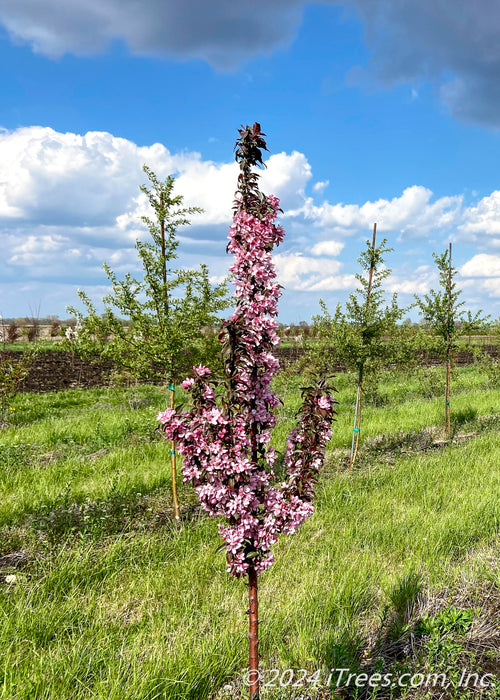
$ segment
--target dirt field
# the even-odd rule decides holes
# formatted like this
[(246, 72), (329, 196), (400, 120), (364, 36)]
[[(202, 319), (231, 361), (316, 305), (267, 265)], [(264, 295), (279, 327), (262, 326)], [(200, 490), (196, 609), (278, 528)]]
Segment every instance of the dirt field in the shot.
[[(85, 388), (102, 387), (109, 385), (109, 375), (113, 367), (110, 363), (94, 363), (80, 358), (72, 353), (54, 349), (40, 353), (35, 362), (27, 378), (23, 381), (21, 390), (27, 392), (57, 391), (77, 387)], [(277, 355), (282, 366), (287, 366), (303, 357), (305, 350), (301, 347), (285, 347), (277, 350)], [(461, 366), (473, 363), (473, 356), (471, 352), (461, 351), (455, 355), (455, 363)], [(427, 355), (422, 362), (428, 365), (435, 365), (441, 361), (437, 356)], [(498, 356), (498, 348), (493, 345), (485, 345), (482, 350), (493, 356)], [(331, 372), (340, 372), (345, 369), (340, 365), (332, 363)]]

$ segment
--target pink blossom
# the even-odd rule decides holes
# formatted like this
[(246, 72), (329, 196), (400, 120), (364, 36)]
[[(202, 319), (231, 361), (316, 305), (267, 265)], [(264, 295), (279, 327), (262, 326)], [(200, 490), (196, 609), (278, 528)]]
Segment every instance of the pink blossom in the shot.
[(321, 380), (318, 385), (303, 390), (303, 406), (298, 416), (298, 424), (288, 437), (285, 455), (286, 479), (277, 485), (273, 469), (277, 454), (270, 444), (271, 431), (277, 421), (274, 412), (280, 401), (271, 388), (271, 381), (280, 367), (272, 349), (279, 344), (276, 319), (281, 291), (272, 259), (272, 249), (283, 240), (284, 230), (275, 223), (280, 201), (274, 196), (258, 198), (259, 211), (246, 211), (245, 191), (239, 191), (236, 198), (238, 203), (229, 232), (228, 251), (235, 255), (231, 268), (235, 290), (235, 311), (225, 325), (224, 347), (229, 348), (225, 355), (225, 382), (220, 388), (207, 366), (193, 367), (194, 376), (181, 383), (193, 396), (193, 408), (180, 414), (170, 409), (158, 414), (167, 439), (174, 439), (183, 458), (182, 469), (184, 480), (193, 483), (203, 509), (211, 516), (224, 516), (227, 522), (218, 528), (226, 547), (229, 573), (238, 577), (246, 575), (251, 565), (259, 574), (270, 567), (274, 560), (271, 549), (281, 533), (292, 534), (313, 511), (314, 484), (323, 462), (326, 444), (330, 436), (335, 401), (328, 386)]
[(157, 413), (157, 420), (163, 424), (165, 424), (169, 422), (176, 413), (175, 409), (169, 408), (165, 409), (167, 410)]
[(193, 366), (193, 370), (198, 377), (203, 377), (211, 373), (210, 369), (200, 364), (199, 366)]

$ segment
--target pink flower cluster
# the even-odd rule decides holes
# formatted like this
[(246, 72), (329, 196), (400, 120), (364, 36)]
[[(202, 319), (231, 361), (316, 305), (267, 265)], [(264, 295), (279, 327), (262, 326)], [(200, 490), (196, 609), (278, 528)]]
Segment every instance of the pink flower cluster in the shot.
[(258, 212), (245, 210), (245, 197), (239, 197), (229, 236), (228, 249), (236, 258), (231, 268), (235, 287), (236, 307), (233, 315), (225, 324), (223, 343), (226, 377), (221, 385), (213, 378), (208, 368), (201, 366), (193, 368), (195, 375), (181, 384), (192, 396), (193, 409), (180, 413), (172, 409), (157, 414), (167, 438), (175, 440), (183, 460), (182, 470), (184, 481), (190, 481), (196, 490), (202, 506), (211, 516), (223, 516), (227, 522), (218, 526), (226, 547), (228, 570), (233, 576), (244, 576), (252, 566), (259, 574), (273, 563), (272, 548), (281, 532), (291, 535), (313, 511), (314, 485), (323, 462), (326, 442), (330, 439), (335, 400), (324, 380), (303, 390), (303, 404), (296, 429), (290, 433), (284, 458), (287, 477), (281, 484), (276, 484), (273, 469), (278, 456), (270, 444), (271, 431), (276, 421), (274, 410), (280, 401), (269, 386), (280, 365), (272, 352), (279, 342), (276, 317), (280, 290), (271, 256), (273, 248), (283, 240), (284, 230), (275, 223), (280, 203), (275, 196), (265, 197), (259, 194), (253, 198), (259, 202)]
[(218, 527), (227, 548), (228, 570), (235, 576), (245, 575), (251, 564), (259, 573), (273, 563), (272, 548), (281, 532), (292, 534), (313, 511), (313, 487), (324, 458), (325, 445), (330, 436), (335, 401), (329, 391), (322, 386), (306, 389), (298, 427), (290, 434), (285, 455), (287, 478), (281, 485), (273, 485), (273, 465), (277, 456), (270, 444), (270, 431), (275, 424), (274, 409), (280, 401), (269, 385), (279, 366), (271, 351), (278, 343), (276, 314), (280, 291), (271, 257), (272, 248), (283, 239), (283, 230), (274, 224), (279, 204), (277, 198), (269, 197), (267, 214), (260, 219), (242, 210), (237, 211), (230, 231), (228, 248), (236, 257), (231, 270), (234, 276), (237, 304), (234, 314), (226, 324), (227, 376), (225, 401), (216, 401), (217, 384), (206, 367), (194, 367), (194, 375), (181, 385), (192, 394), (193, 410), (179, 414), (172, 408), (158, 414), (167, 438), (175, 440), (182, 455), (184, 480), (193, 483), (204, 509), (212, 516), (225, 516), (229, 523)]

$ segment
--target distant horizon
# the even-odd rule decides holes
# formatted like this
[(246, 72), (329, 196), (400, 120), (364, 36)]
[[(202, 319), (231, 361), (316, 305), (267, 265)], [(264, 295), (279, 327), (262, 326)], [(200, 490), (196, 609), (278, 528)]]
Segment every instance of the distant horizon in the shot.
[[(0, 326), (15, 322), (20, 324), (23, 323), (27, 325), (34, 322), (39, 324), (45, 327), (49, 327), (51, 323), (56, 322), (65, 323), (77, 321), (77, 318), (73, 316), (67, 316), (61, 317), (55, 314), (49, 314), (43, 317), (33, 317), (28, 314), (22, 314), (18, 316), (6, 317), (0, 316)], [(309, 319), (301, 319), (297, 321), (287, 322), (280, 321), (279, 316), (277, 320), (280, 328), (298, 328), (304, 323), (306, 328), (314, 326), (314, 318)], [(406, 325), (410, 322), (414, 326), (424, 326), (428, 325), (422, 320), (414, 320), (409, 315), (404, 317), (401, 321), (396, 322), (397, 326)], [(500, 322), (500, 319), (491, 318), (487, 321), (487, 325), (492, 325), (496, 328)], [(472, 334), (475, 336), (490, 335), (490, 333), (485, 333), (477, 332)], [(126, 324), (128, 319), (123, 317), (117, 316), (120, 321)], [(231, 314), (220, 314), (221, 321)], [(459, 321), (457, 324), (460, 329), (461, 322)]]

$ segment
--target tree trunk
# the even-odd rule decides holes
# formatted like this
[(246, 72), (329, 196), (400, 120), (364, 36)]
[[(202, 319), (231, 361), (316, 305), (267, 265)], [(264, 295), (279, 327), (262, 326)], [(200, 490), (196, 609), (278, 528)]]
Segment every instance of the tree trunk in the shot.
[(258, 593), (257, 574), (254, 567), (250, 566), (248, 570), (249, 600), (249, 673), (248, 677), (249, 683), (249, 700), (259, 700), (259, 668), (258, 645)]
[(450, 379), (451, 369), (450, 367), (451, 363), (450, 352), (447, 348), (446, 367), (446, 377), (445, 400), (445, 435), (446, 439), (449, 439), (451, 432), (450, 400)]

